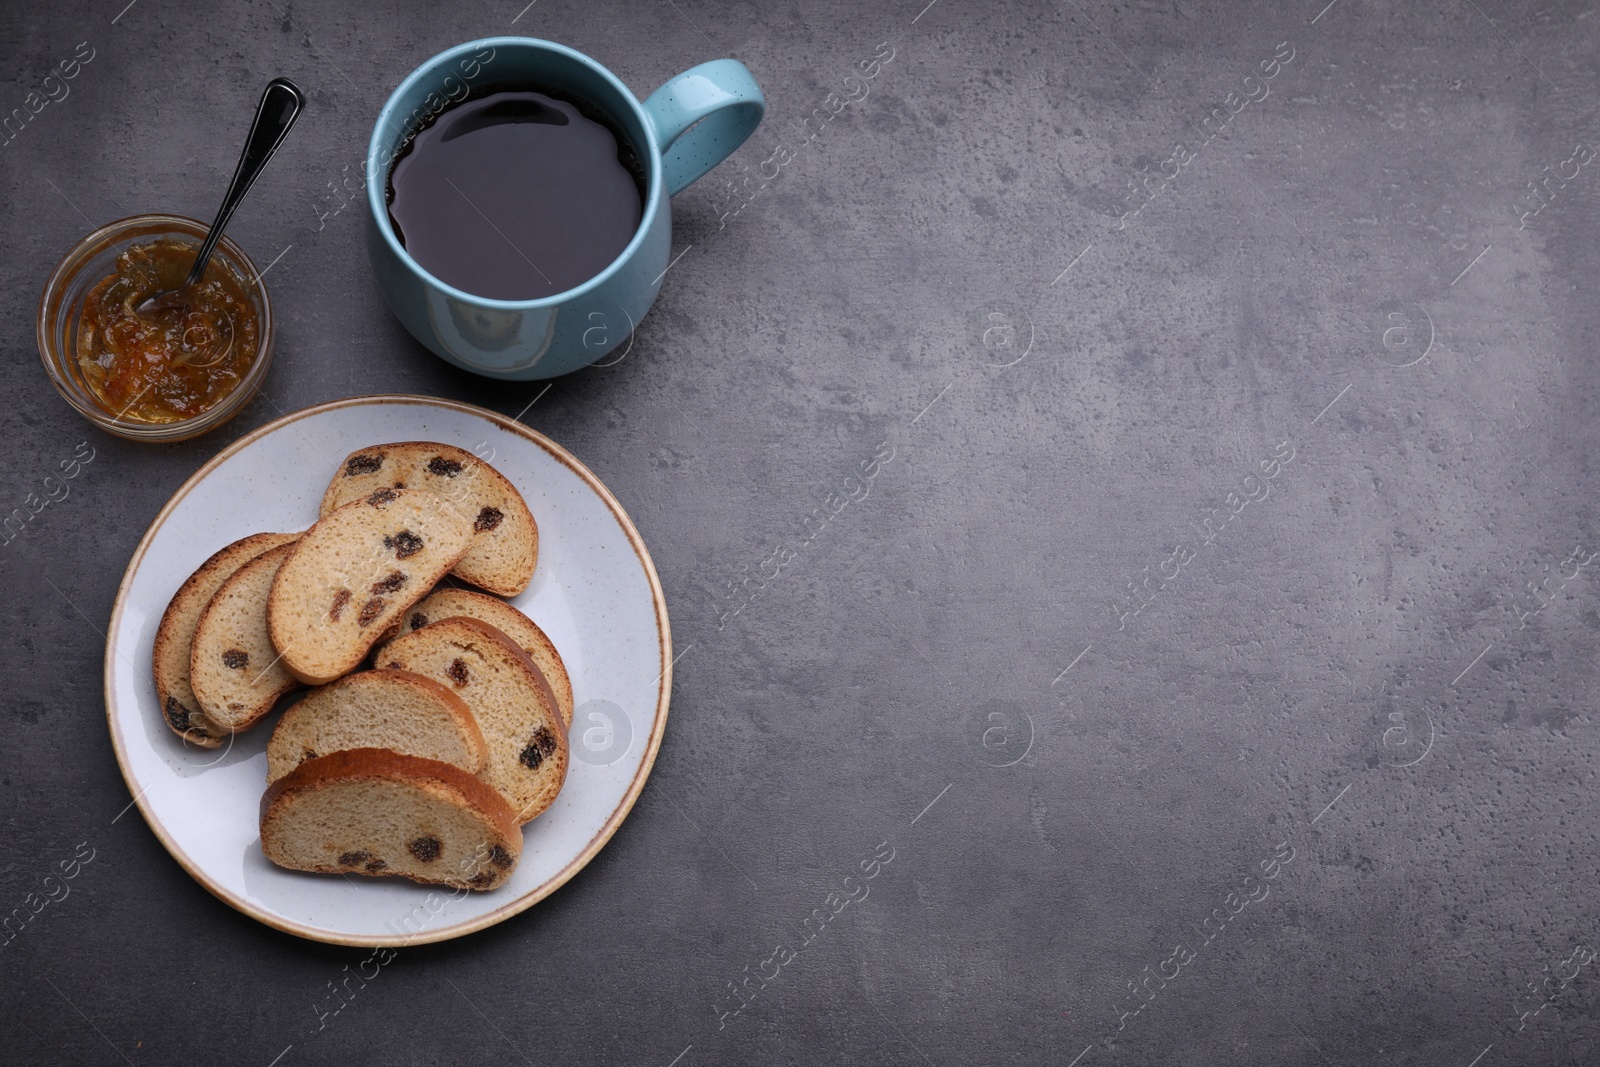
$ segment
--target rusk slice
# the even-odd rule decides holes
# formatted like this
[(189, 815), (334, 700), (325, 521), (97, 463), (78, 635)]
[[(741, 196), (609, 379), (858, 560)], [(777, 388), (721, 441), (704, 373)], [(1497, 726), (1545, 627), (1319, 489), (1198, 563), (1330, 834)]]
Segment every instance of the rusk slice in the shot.
[(296, 678), (287, 671), (270, 638), (267, 623), (268, 595), (281, 566), (296, 548), (292, 542), (273, 548), (246, 563), (219, 587), (197, 621), (191, 647), (190, 674), (192, 689), (204, 715), (230, 733), (245, 730), (270, 711), (279, 697), (299, 687)]
[(361, 748), (384, 748), (400, 754), (442, 761), (474, 775), (483, 769), (487, 752), (484, 738), (470, 710), (458, 696), (440, 684), (422, 676), (398, 670), (377, 670), (355, 673), (312, 691), (283, 714), (267, 747), (268, 781), (275, 781), (307, 760), (339, 751)]
[(473, 522), (473, 546), (454, 567), (454, 573), (463, 580), (498, 595), (511, 596), (523, 592), (530, 580), (537, 560), (538, 532), (533, 517), (517, 488), (489, 463), (458, 447), (432, 442), (400, 442), (366, 448), (349, 455), (341, 465), (322, 499), (320, 514), (325, 516), (336, 508), (383, 488), (425, 489), (444, 497)]
[(311, 872), (403, 876), (418, 882), (491, 891), (506, 882), (521, 855), (522, 835), (507, 801), (483, 781), (449, 764), (372, 747), (329, 754), (306, 762), (268, 787), (260, 805), (260, 836), (264, 855), (278, 866)]
[(574, 711), (574, 698), (570, 678), (560, 655), (544, 631), (517, 608), (497, 598), (473, 591), (441, 587), (413, 607), (404, 618), (402, 633), (416, 630), (441, 619), (456, 616), (475, 618), (488, 623), (501, 631), (526, 652), (543, 674), (554, 695), (564, 726), (570, 727)]
[(413, 671), (450, 686), (470, 707), (488, 744), (489, 758), (482, 777), (506, 797), (520, 822), (526, 823), (548, 809), (563, 785), (568, 765), (568, 740), (551, 689), (539, 669), (513, 641), (495, 627), (476, 619), (454, 616), (393, 639), (381, 652), (381, 666)]
[(153, 675), (159, 708), (168, 727), (188, 741), (207, 748), (217, 747), (228, 732), (201, 712), (190, 682), (191, 648), (197, 622), (218, 588), (244, 564), (268, 550), (294, 540), (299, 535), (283, 533), (260, 533), (240, 539), (214, 553), (181, 585), (164, 612), (154, 638)]
[(319, 520), (295, 545), (272, 587), (267, 612), (271, 636), (287, 670), (307, 684), (325, 684), (356, 668), (372, 646), (461, 559), (471, 544), (473, 523), (441, 497), (424, 490), (381, 488), (361, 499), (336, 509)]

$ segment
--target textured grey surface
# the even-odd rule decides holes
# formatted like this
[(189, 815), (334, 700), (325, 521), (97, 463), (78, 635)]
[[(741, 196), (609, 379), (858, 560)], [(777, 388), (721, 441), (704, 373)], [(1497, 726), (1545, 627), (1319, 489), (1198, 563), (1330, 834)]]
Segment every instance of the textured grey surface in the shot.
[[(70, 490), (0, 551), (7, 601), (0, 909), (17, 908), (82, 841), (94, 859), (0, 951), (6, 1062), (801, 1064), (1590, 1064), (1600, 1059), (1596, 910), (1596, 567), (1594, 363), (1599, 172), (1569, 159), (1600, 136), (1593, 120), (1599, 14), (1578, 3), (1104, 3), (611, 3), (311, 5), (70, 2), (6, 10), (0, 112), (10, 112), (85, 40), (94, 59), (2, 149), (5, 506), (18, 506), (81, 440), (97, 451)], [(101, 636), (125, 560), (162, 503), (209, 455), (280, 413), (355, 393), (411, 390), (520, 412), (542, 386), (505, 387), (453, 371), (412, 343), (384, 308), (365, 267), (358, 202), (334, 214), (382, 99), (412, 65), (453, 42), (505, 31), (550, 37), (595, 55), (643, 96), (679, 69), (725, 54), (747, 62), (768, 92), (768, 122), (732, 161), (674, 200), (676, 265), (623, 362), (559, 380), (523, 417), (588, 462), (634, 515), (661, 571), (681, 652), (668, 734), (649, 787), (616, 838), (579, 878), (525, 916), (454, 943), (401, 951), (334, 1013), (330, 985), (362, 969), (368, 953), (308, 944), (258, 925), (205, 894), (133, 814), (103, 726)], [(187, 445), (138, 448), (96, 434), (57, 398), (40, 371), (30, 325), (47, 269), (91, 225), (150, 209), (210, 217), (261, 84), (282, 73), (308, 90), (310, 109), (231, 229), (269, 273), (282, 331), (267, 389), (234, 425)], [(895, 858), (736, 1015), (732, 988), (811, 934), (804, 921), (886, 842)], [(809, 140), (800, 123), (833, 92), (858, 96)], [(883, 42), (895, 51), (866, 87), (844, 79)], [(892, 448), (868, 490), (848, 477)], [(1527, 185), (1555, 173), (1540, 212)]]

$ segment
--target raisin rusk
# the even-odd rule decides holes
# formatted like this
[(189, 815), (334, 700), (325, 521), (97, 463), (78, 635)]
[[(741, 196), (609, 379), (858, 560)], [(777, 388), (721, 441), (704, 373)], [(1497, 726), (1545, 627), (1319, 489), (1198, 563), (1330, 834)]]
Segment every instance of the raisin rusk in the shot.
[(484, 781), (450, 764), (371, 747), (334, 753), (308, 760), (270, 785), (259, 806), (262, 851), (271, 862), (292, 869), (324, 873), (400, 876), (419, 882), (482, 890), (496, 889), (510, 877), (520, 856), (523, 837), (507, 801)]
[(423, 489), (443, 496), (471, 519), (473, 538), (469, 552), (455, 565), (452, 574), (466, 582), (501, 596), (514, 596), (526, 588), (537, 565), (538, 528), (521, 494), (511, 482), (486, 461), (463, 449), (437, 442), (402, 442), (371, 446), (350, 454), (339, 466), (321, 502), (321, 514), (382, 489)]
[(550, 807), (564, 783), (568, 766), (568, 738), (553, 694), (542, 672), (515, 642), (491, 625), (474, 618), (449, 617), (393, 639), (379, 651), (379, 666), (407, 670), (434, 679), (455, 691), (473, 712), (488, 745), (488, 759), (482, 777), (507, 797), (520, 822), (528, 822)]
[(182, 584), (169, 603), (161, 619), (153, 643), (153, 673), (158, 707), (169, 728), (186, 740), (206, 748), (218, 747), (229, 732), (206, 717), (196, 700), (190, 681), (191, 649), (196, 623), (219, 587), (243, 565), (268, 550), (292, 541), (299, 535), (284, 533), (259, 533), (237, 540), (214, 553)]
[(268, 633), (267, 601), (277, 573), (296, 546), (290, 543), (273, 548), (245, 564), (219, 587), (197, 621), (190, 650), (190, 680), (195, 697), (206, 716), (227, 732), (246, 730), (271, 711), (279, 697), (300, 687), (297, 679), (284, 666)]
[(403, 671), (378, 670), (357, 672), (313, 690), (283, 714), (266, 749), (268, 782), (284, 776), (304, 761), (337, 751), (371, 747), (447, 762), (475, 775), (483, 769), (487, 753), (484, 738), (470, 709), (446, 687), (430, 679)]
[(434, 621), (453, 616), (477, 618), (499, 629), (525, 651), (544, 675), (553, 692), (565, 726), (570, 727), (574, 711), (574, 700), (571, 682), (563, 661), (554, 645), (542, 629), (514, 606), (495, 597), (469, 590), (439, 587), (406, 615), (403, 631), (418, 630)]
[(424, 490), (381, 487), (364, 497), (330, 511), (297, 541), (274, 581), (266, 608), (271, 639), (288, 671), (307, 684), (325, 684), (355, 669), (370, 650), (464, 555), (472, 543), (472, 520), (442, 497)]

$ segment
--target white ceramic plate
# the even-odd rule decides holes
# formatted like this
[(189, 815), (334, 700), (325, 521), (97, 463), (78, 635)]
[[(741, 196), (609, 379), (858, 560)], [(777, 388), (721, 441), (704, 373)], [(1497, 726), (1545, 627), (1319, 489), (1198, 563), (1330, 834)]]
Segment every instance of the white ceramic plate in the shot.
[[(443, 940), (484, 928), (526, 909), (572, 878), (614, 834), (644, 786), (663, 735), (671, 685), (671, 637), (662, 589), (645, 546), (624, 510), (593, 474), (565, 450), (521, 424), (469, 405), (413, 396), (371, 396), (318, 405), (270, 423), (226, 448), (185, 483), (157, 516), (130, 561), (112, 613), (104, 666), (110, 733), (122, 772), (146, 821), (180, 864), (209, 891), (240, 911), (281, 930), (318, 941), (357, 946), (395, 946)], [(569, 776), (554, 806), (524, 828), (525, 850), (510, 882), (489, 894), (420, 886), (405, 880), (304, 874), (271, 866), (260, 853), (257, 809), (266, 785), (265, 746), (276, 720), (275, 715), (222, 748), (206, 751), (183, 741), (162, 723), (151, 675), (153, 635), (170, 597), (193, 570), (218, 548), (252, 532), (305, 530), (316, 518), (322, 493), (342, 458), (361, 447), (404, 440), (435, 440), (478, 452), (510, 479), (524, 495), (540, 528), (539, 558), (533, 582), (513, 603), (546, 630), (570, 670), (576, 705)]]

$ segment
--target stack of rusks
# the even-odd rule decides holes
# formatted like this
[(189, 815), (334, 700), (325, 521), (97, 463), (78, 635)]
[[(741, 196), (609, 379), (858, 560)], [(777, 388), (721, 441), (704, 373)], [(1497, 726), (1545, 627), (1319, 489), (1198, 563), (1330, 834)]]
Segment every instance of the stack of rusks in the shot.
[(302, 533), (258, 533), (220, 549), (183, 583), (165, 612), (154, 640), (154, 682), (167, 726), (191, 743), (211, 748), (264, 719), (288, 692), (314, 687), (282, 714), (267, 746), (268, 785), (260, 806), (260, 839), (266, 858), (285, 868), (314, 872), (391, 876), (486, 891), (504, 885), (521, 857), (522, 826), (549, 808), (566, 780), (572, 687), (558, 652), (541, 628), (504, 600), (528, 587), (538, 558), (538, 527), (517, 488), (491, 465), (467, 451), (434, 442), (404, 442), (361, 449), (343, 460), (321, 502), (318, 522)]

